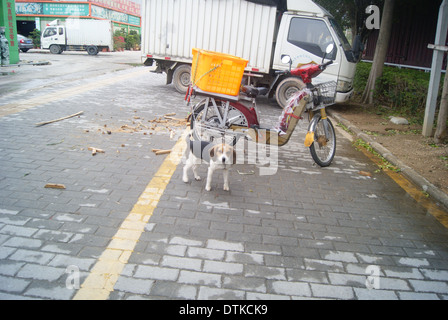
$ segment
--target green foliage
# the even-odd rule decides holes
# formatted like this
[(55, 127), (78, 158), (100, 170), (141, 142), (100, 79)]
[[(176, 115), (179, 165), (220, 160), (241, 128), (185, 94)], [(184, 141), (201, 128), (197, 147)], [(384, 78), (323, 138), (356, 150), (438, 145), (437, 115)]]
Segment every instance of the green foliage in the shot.
[(37, 29), (34, 29), (31, 33), (30, 31), (29, 37), (33, 40), (33, 44), (35, 48), (40, 48), (41, 42), (41, 31)]
[(141, 38), (139, 34), (134, 30), (131, 30), (127, 36), (126, 35), (125, 41), (126, 45), (126, 49), (130, 50), (131, 49), (135, 49), (139, 46), (141, 42)]
[(139, 34), (134, 30), (130, 30), (128, 34), (125, 29), (121, 28), (123, 29), (117, 30), (114, 33), (114, 50), (118, 50), (125, 49), (129, 50), (138, 48), (141, 42), (141, 38)]
[[(388, 107), (390, 115), (402, 115), (410, 118), (414, 121), (419, 123), (423, 122), (429, 83), (430, 74), (423, 71), (411, 69), (400, 69), (395, 67), (385, 66), (382, 77), (378, 79), (374, 95), (375, 103), (377, 107), (381, 105)], [(355, 99), (359, 99), (364, 91), (369, 75), (371, 67), (371, 63), (361, 62), (357, 65), (357, 70), (354, 81)], [(443, 87), (442, 83), (439, 90)]]

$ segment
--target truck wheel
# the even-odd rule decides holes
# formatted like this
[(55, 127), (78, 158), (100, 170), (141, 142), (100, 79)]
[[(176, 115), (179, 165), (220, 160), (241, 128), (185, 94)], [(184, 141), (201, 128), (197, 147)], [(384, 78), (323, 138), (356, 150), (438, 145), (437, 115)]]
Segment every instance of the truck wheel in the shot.
[(189, 85), (190, 84), (191, 70), (191, 66), (189, 65), (183, 64), (176, 68), (173, 74), (173, 83), (176, 90), (181, 93), (186, 93)]
[(90, 55), (97, 55), (98, 53), (98, 48), (95, 46), (88, 46), (86, 49), (87, 53)]
[(280, 82), (280, 83), (277, 88), (275, 94), (277, 103), (283, 108), (285, 108), (290, 97), (298, 91), (304, 88), (306, 86), (305, 85), (301, 80), (297, 78), (289, 77)]
[(51, 48), (49, 48), (51, 53), (54, 54), (58, 54), (62, 53), (62, 51), (59, 45), (56, 45), (54, 44), (49, 47)]

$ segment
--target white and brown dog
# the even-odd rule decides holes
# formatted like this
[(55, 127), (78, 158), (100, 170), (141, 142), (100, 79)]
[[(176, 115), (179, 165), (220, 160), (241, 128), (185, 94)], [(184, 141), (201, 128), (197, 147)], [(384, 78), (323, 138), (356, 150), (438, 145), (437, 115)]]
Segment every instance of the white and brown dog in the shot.
[(223, 170), (223, 176), (224, 184), (223, 189), (226, 191), (230, 191), (229, 184), (229, 172), (231, 165), (236, 162), (236, 154), (234, 148), (227, 144), (223, 143), (211, 143), (203, 141), (190, 141), (190, 135), (186, 138), (187, 145), (186, 154), (185, 152), (186, 162), (183, 171), (183, 180), (186, 184), (189, 181), (188, 176), (188, 171), (191, 167), (196, 181), (198, 181), (202, 178), (198, 175), (197, 168), (203, 162), (209, 163), (205, 190), (210, 192), (211, 188), (212, 177), (215, 170)]

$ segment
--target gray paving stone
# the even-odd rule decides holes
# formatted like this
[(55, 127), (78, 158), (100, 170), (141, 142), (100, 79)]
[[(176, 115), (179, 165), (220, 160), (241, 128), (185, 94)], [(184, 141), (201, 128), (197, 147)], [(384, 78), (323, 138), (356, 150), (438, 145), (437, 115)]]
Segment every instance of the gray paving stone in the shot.
[(262, 278), (249, 277), (237, 276), (223, 276), (223, 288), (226, 288), (238, 290), (243, 290), (247, 292), (258, 292), (265, 293), (267, 292), (266, 279)]
[(362, 300), (398, 300), (398, 298), (395, 292), (394, 291), (382, 290), (369, 290), (365, 288), (354, 288), (354, 289), (357, 299)]
[(0, 276), (0, 286), (2, 291), (5, 291), (9, 293), (20, 293), (28, 286), (30, 282), (29, 280), (14, 278), (12, 277)]
[(198, 259), (180, 257), (168, 256), (163, 256), (161, 265), (163, 266), (170, 267), (178, 269), (184, 269), (191, 270), (200, 271), (202, 267), (202, 260)]
[(241, 290), (233, 290), (227, 289), (213, 288), (201, 286), (199, 289), (199, 291), (197, 299), (200, 300), (243, 300), (245, 297), (245, 292)]
[(19, 271), (16, 276), (20, 278), (36, 279), (39, 280), (55, 281), (61, 277), (65, 273), (65, 269), (39, 265), (31, 264), (27, 264), (22, 267)]
[(416, 292), (430, 292), (434, 293), (447, 294), (448, 292), (448, 285), (446, 282), (440, 281), (433, 281), (413, 280), (409, 280), (410, 283)]
[(157, 280), (164, 280), (175, 281), (178, 279), (179, 273), (179, 269), (166, 268), (162, 268), (154, 266), (149, 266), (139, 265), (136, 270), (134, 274), (135, 277), (139, 278), (143, 278)]
[(52, 282), (42, 281), (34, 281), (27, 289), (24, 293), (24, 296), (35, 297), (41, 299), (66, 300), (70, 299), (75, 295), (75, 290), (68, 289), (64, 286), (61, 286), (56, 283)]
[(154, 281), (150, 280), (137, 279), (126, 277), (120, 276), (114, 287), (115, 290), (128, 292), (138, 294), (149, 294), (154, 283)]
[(43, 265), (47, 264), (54, 256), (54, 254), (46, 253), (42, 253), (42, 252), (23, 249), (19, 249), (13, 253), (9, 258), (9, 259), (17, 261), (24, 261), (32, 263), (35, 263)]
[(192, 300), (196, 299), (198, 290), (196, 286), (187, 285), (169, 281), (156, 281), (152, 288), (151, 292), (151, 296), (160, 296), (169, 298), (174, 299), (183, 299)]
[(271, 283), (272, 289), (272, 293), (285, 295), (292, 296), (298, 296), (311, 297), (311, 293), (310, 286), (308, 283), (302, 282), (280, 281), (275, 281)]
[(217, 261), (209, 260), (205, 260), (204, 262), (203, 271), (206, 272), (224, 274), (232, 274), (230, 275), (242, 274), (243, 272), (244, 265), (239, 263), (234, 263)]
[(311, 283), (310, 285), (314, 297), (324, 298), (341, 299), (347, 300), (348, 299), (355, 299), (353, 288), (346, 286), (341, 286), (318, 284)]
[(225, 251), (221, 250), (210, 249), (194, 247), (189, 247), (187, 251), (187, 257), (197, 258), (207, 260), (222, 260), (224, 259)]
[(198, 272), (182, 270), (180, 273), (178, 281), (179, 283), (183, 283), (195, 285), (204, 285), (216, 287), (220, 288), (221, 286), (221, 275), (217, 274), (208, 273), (202, 272)]

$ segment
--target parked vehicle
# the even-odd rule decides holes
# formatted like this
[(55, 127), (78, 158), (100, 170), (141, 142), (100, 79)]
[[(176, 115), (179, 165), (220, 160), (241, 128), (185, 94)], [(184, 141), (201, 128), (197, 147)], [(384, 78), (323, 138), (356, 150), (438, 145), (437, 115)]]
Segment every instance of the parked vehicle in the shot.
[(32, 49), (34, 46), (32, 39), (31, 39), (19, 34), (17, 34), (18, 46), (19, 50), (20, 50), (25, 53), (30, 49)]
[[(333, 81), (337, 83), (336, 103), (348, 101), (353, 92), (353, 80), (357, 63), (360, 55), (360, 50), (353, 50), (334, 18), (324, 9), (310, 0), (291, 1), (237, 0), (179, 0), (174, 2), (159, 0), (143, 0), (142, 5), (142, 52), (146, 66), (151, 66), (155, 63), (157, 67), (155, 72), (167, 74), (167, 84), (173, 83), (178, 92), (186, 92), (190, 81), (192, 58), (192, 49), (196, 48), (229, 54), (249, 60), (243, 83), (259, 87), (267, 87), (269, 97), (275, 96), (279, 105), (285, 108), (287, 99), (305, 85), (300, 78), (291, 74), (276, 74), (275, 71), (287, 69), (281, 61), (281, 54), (289, 55), (292, 59), (293, 67), (303, 64), (321, 60), (329, 43), (334, 43), (334, 50), (326, 57), (334, 61), (315, 81), (316, 83)], [(286, 9), (280, 5), (264, 5), (265, 3), (286, 3)]]
[(104, 50), (113, 51), (113, 33), (112, 22), (108, 20), (80, 19), (65, 19), (65, 25), (61, 23), (59, 19), (56, 19), (49, 24), (44, 30), (41, 37), (41, 45), (43, 49), (50, 49), (50, 52), (54, 54), (59, 54), (65, 51), (87, 51), (89, 55), (95, 55)]

